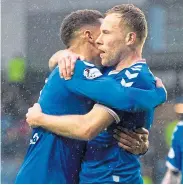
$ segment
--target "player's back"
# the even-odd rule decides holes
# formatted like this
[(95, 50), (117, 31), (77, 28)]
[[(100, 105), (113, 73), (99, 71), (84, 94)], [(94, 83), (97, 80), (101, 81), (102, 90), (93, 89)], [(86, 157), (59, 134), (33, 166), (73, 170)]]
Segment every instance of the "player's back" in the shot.
[[(117, 142), (113, 137), (113, 131), (116, 127), (116, 124), (113, 124), (101, 133), (93, 140), (88, 142), (86, 156), (82, 165), (82, 170), (80, 174), (81, 183), (87, 183), (85, 182), (94, 183), (132, 183), (142, 183), (142, 180), (140, 172), (140, 164), (138, 160), (139, 156), (131, 154), (122, 149), (118, 147)], [(140, 62), (132, 66), (123, 70), (117, 74), (114, 72), (109, 72), (108, 75), (115, 79), (123, 86), (130, 87), (134, 87), (142, 89), (153, 89), (155, 86), (155, 82), (154, 78), (152, 74), (149, 70), (147, 64), (143, 62)], [(132, 112), (120, 112), (121, 121), (118, 125), (126, 128), (131, 129), (142, 127), (149, 128), (152, 123), (153, 119), (154, 110), (150, 111)], [(99, 176), (99, 172), (101, 173)]]
[[(77, 183), (79, 179), (77, 179), (81, 161), (85, 147), (86, 142), (67, 138), (59, 136), (47, 131), (42, 128), (34, 128), (28, 151), (23, 164), (17, 176), (16, 183)], [(65, 85), (64, 79), (60, 79), (58, 67), (50, 75), (40, 95), (39, 102), (41, 106), (43, 113), (54, 115), (81, 114), (86, 114), (91, 108), (93, 102), (88, 102), (88, 99), (76, 95), (69, 91)]]

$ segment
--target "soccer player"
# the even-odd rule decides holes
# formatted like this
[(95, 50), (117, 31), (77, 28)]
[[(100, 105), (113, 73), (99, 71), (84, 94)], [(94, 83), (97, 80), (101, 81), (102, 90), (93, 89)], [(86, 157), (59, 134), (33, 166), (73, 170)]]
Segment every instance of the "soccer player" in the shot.
[[(147, 34), (147, 24), (143, 13), (137, 8), (131, 5), (121, 5), (110, 10), (104, 20), (101, 27), (101, 33), (97, 41), (99, 48), (104, 52), (100, 55), (102, 58), (102, 64), (109, 66), (116, 66), (112, 69), (106, 69), (103, 71), (106, 76), (108, 76), (103, 83), (109, 79), (111, 80), (115, 79), (120, 86), (129, 88), (125, 89), (129, 91), (131, 86), (143, 89), (154, 89), (155, 85), (155, 80), (146, 63), (145, 60), (141, 59), (141, 53)], [(138, 160), (138, 156), (129, 154), (117, 146), (116, 140), (113, 139), (113, 134), (112, 130), (116, 128), (115, 124), (114, 124), (94, 139), (88, 142), (85, 156), (80, 175), (80, 183), (141, 183), (140, 165)], [(96, 133), (111, 124), (115, 117), (117, 122), (118, 118), (114, 112), (108, 111), (103, 106), (97, 105), (87, 114), (84, 116), (50, 116), (45, 114), (41, 114), (42, 120), (37, 124), (37, 120), (35, 125), (43, 127), (64, 136), (83, 139), (90, 138), (90, 133), (92, 136)], [(143, 95), (141, 90), (138, 94), (136, 88), (136, 92), (129, 93), (120, 103), (118, 98), (118, 105), (114, 106), (99, 100), (95, 99), (101, 103), (115, 108), (122, 109), (118, 106), (122, 104), (128, 112), (119, 112), (121, 119), (120, 125), (131, 129), (144, 126), (147, 128), (151, 127), (153, 117), (152, 100), (149, 95), (148, 102), (141, 107), (143, 107), (149, 104), (148, 109), (136, 109), (140, 107), (136, 105), (129, 109), (129, 98), (136, 98), (142, 103), (144, 103), (143, 99), (147, 96), (147, 92)], [(111, 86), (114, 83), (102, 85), (101, 82), (100, 88), (105, 89), (102, 93), (98, 91), (98, 87), (93, 85), (102, 78), (96, 67), (90, 64), (82, 68), (80, 67), (81, 61), (77, 61), (73, 78), (65, 83), (74, 86), (77, 91), (85, 90), (88, 94), (93, 88), (92, 96), (96, 97), (98, 94), (107, 99), (111, 98), (105, 93), (111, 89), (114, 93), (112, 101), (115, 101), (114, 97), (116, 96), (119, 89)], [(68, 27), (66, 36), (67, 40), (66, 44), (68, 48), (74, 44), (79, 43), (79, 47), (74, 47), (79, 53), (82, 42), (74, 37), (76, 34), (70, 34)], [(92, 37), (90, 32), (84, 32), (82, 29), (82, 33), (86, 33), (92, 42)], [(79, 31), (75, 33), (78, 35), (83, 35)], [(131, 110), (136, 110), (137, 112), (130, 113)], [(82, 89), (81, 84), (86, 87)], [(87, 121), (83, 123), (79, 121)], [(86, 127), (88, 123), (90, 127)], [(123, 96), (125, 95), (123, 91)], [(114, 117), (110, 115), (115, 115)]]
[(166, 165), (168, 169), (162, 182), (164, 184), (179, 184), (181, 180), (181, 185), (183, 182), (183, 97), (179, 99), (178, 98), (176, 105), (175, 103), (174, 109), (178, 116), (180, 120), (175, 129), (172, 138), (172, 145), (169, 151), (167, 160)]
[[(93, 106), (93, 102), (89, 98), (97, 102), (122, 110), (138, 110), (151, 109), (156, 106), (165, 101), (166, 94), (163, 88), (158, 88), (147, 91), (134, 88), (130, 88), (124, 87), (111, 77), (105, 77), (93, 64), (85, 62), (79, 61), (77, 62), (74, 76), (71, 80), (67, 81), (60, 79), (59, 73), (59, 69), (57, 68), (51, 73), (40, 95), (39, 101), (38, 101), (41, 106), (42, 110), (45, 114), (57, 115), (80, 114), (85, 114), (90, 111)], [(16, 183), (78, 183), (78, 174), (80, 170), (81, 161), (83, 158), (83, 153), (86, 146), (86, 142), (58, 136), (40, 127), (33, 129), (32, 138), (24, 161), (16, 178)], [(63, 22), (61, 34), (64, 34), (69, 47), (78, 52), (79, 51), (85, 55), (87, 61), (93, 61), (97, 64), (99, 57), (99, 51), (96, 46), (95, 41), (100, 33), (100, 20), (103, 16), (98, 11), (86, 10), (73, 12), (69, 17), (66, 18), (67, 22)], [(111, 121), (118, 120), (117, 114), (116, 114), (107, 107), (104, 111), (104, 106), (95, 106), (99, 112), (105, 112), (105, 114)], [(65, 23), (75, 27), (70, 30), (66, 29)], [(135, 93), (143, 96), (139, 99), (134, 97)], [(151, 97), (152, 99), (151, 104), (146, 103)]]

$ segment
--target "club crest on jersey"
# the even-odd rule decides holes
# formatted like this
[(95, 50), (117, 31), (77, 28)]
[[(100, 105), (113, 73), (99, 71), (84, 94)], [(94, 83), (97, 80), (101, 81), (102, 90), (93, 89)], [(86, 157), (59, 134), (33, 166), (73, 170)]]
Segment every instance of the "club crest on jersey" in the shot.
[(92, 68), (90, 69), (88, 68), (84, 70), (83, 75), (88, 79), (94, 79), (100, 76), (102, 76), (102, 73), (96, 68)]

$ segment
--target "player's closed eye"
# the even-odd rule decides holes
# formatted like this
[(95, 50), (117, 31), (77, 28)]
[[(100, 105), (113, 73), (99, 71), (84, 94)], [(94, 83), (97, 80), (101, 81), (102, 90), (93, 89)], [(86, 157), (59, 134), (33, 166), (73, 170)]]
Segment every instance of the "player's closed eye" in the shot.
[(102, 30), (102, 33), (105, 34), (109, 34), (109, 31), (107, 30)]

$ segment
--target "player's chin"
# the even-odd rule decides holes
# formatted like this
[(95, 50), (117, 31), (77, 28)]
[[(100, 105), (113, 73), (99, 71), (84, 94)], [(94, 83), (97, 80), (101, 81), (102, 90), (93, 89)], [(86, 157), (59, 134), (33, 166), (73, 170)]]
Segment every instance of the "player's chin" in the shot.
[(108, 67), (112, 66), (109, 64), (111, 63), (106, 60), (104, 59), (103, 58), (101, 64), (102, 62), (102, 66)]

